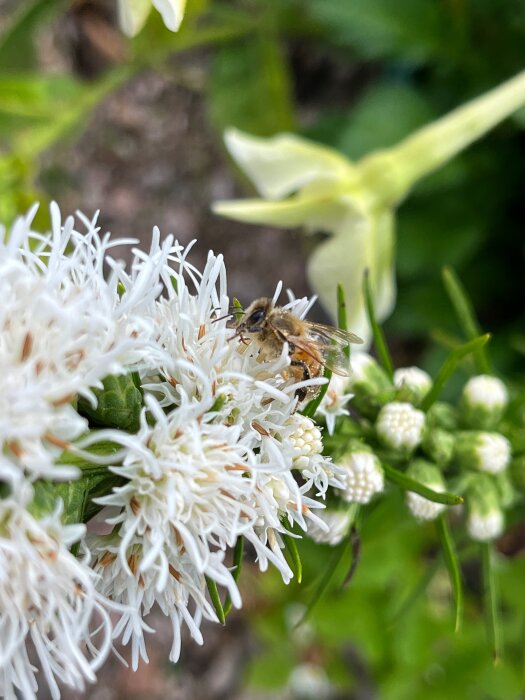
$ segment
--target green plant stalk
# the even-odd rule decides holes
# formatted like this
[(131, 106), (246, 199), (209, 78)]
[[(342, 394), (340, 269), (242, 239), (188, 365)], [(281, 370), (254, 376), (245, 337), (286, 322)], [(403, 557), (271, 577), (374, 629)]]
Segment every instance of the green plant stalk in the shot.
[(374, 344), (380, 361), (384, 369), (387, 373), (391, 380), (393, 379), (394, 367), (384, 335), (383, 331), (376, 318), (374, 305), (368, 270), (365, 270), (364, 279), (364, 291), (365, 301), (369, 322), (372, 329)]
[(443, 165), (520, 108), (525, 104), (525, 70), (517, 75), (479, 97), (456, 109), (425, 127), (421, 128), (392, 148), (374, 153), (364, 158), (359, 164), (365, 188), (374, 193), (378, 204), (393, 206), (399, 204), (417, 182)]
[(468, 342), (451, 352), (445, 361), (438, 373), (432, 387), (424, 399), (421, 407), (426, 412), (439, 397), (444, 387), (456, 369), (462, 359), (471, 353), (484, 346), (490, 340), (491, 334), (486, 334)]
[(382, 465), (384, 471), (385, 477), (391, 482), (401, 487), (402, 489), (414, 492), (433, 502), (448, 505), (458, 505), (462, 503), (464, 499), (460, 496), (446, 492), (438, 492), (424, 485), (408, 476), (404, 473), (383, 462)]
[[(456, 313), (458, 320), (467, 339), (472, 340), (481, 335), (481, 329), (478, 322), (471, 302), (463, 286), (454, 271), (451, 267), (444, 267), (442, 273), (442, 277), (445, 288)], [(485, 347), (481, 347), (473, 352), (475, 360), (477, 371), (484, 374), (492, 374), (492, 369), (489, 360), (487, 351)]]
[(298, 583), (302, 583), (302, 563), (295, 539), (292, 536), (284, 534), (283, 539), (286, 546), (285, 551), (285, 555), (289, 562), (296, 578)]
[[(347, 332), (348, 328), (346, 305), (345, 290), (342, 284), (338, 283), (337, 288), (337, 320), (338, 328)], [(344, 352), (348, 359), (350, 359), (351, 353), (351, 348), (349, 343), (344, 349)]]
[(226, 618), (224, 609), (221, 602), (216, 582), (208, 577), (206, 577), (206, 582), (211, 601), (220, 623), (224, 626)]
[(462, 623), (463, 615), (463, 590), (460, 566), (455, 546), (450, 532), (445, 514), (441, 514), (436, 521), (436, 526), (440, 539), (445, 560), (453, 590), (455, 607), (455, 631), (459, 632)]
[[(243, 537), (238, 537), (235, 545), (233, 559), (233, 565), (232, 574), (234, 581), (238, 580), (241, 572), (244, 549), (244, 541)], [(232, 610), (232, 602), (229, 594), (227, 594), (223, 607), (224, 614), (226, 618)]]
[(486, 618), (488, 634), (493, 656), (494, 664), (497, 665), (501, 662), (503, 650), (502, 639), (501, 623), (499, 615), (499, 593), (496, 574), (494, 564), (494, 555), (491, 542), (481, 543), (481, 548)]

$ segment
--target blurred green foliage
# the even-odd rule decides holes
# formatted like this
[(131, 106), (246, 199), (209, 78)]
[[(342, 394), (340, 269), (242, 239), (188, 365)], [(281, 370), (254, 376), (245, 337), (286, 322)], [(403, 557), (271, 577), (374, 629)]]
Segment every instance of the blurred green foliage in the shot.
[[(181, 32), (171, 35), (154, 12), (142, 33), (129, 44), (126, 59), (89, 82), (74, 74), (43, 73), (36, 47), (40, 33), (60, 20), (73, 3), (66, 0), (24, 0), (3, 20), (0, 41), (0, 221), (9, 222), (35, 199), (47, 200), (39, 180), (43, 153), (57, 143), (80, 138), (93, 109), (114, 90), (145, 68), (170, 72), (176, 64), (168, 59), (189, 49), (205, 49), (210, 63), (204, 95), (218, 141), (226, 125), (263, 135), (292, 130), (335, 147), (351, 158), (391, 145), (418, 127), (522, 70), (525, 62), (525, 3), (515, 0), (237, 0), (190, 0)], [(344, 564), (333, 578), (333, 595), (326, 594), (311, 613), (314, 639), (306, 649), (283, 620), (288, 605), (301, 598), (307, 603), (313, 584), (330, 560), (329, 548), (300, 542), (305, 584), (284, 588), (272, 574), (260, 579), (272, 608), (254, 618), (265, 647), (248, 676), (255, 685), (283, 684), (295, 664), (312, 654), (329, 670), (336, 686), (390, 699), (451, 697), (508, 700), (523, 692), (524, 600), (525, 561), (523, 557), (498, 558), (506, 644), (504, 663), (494, 668), (484, 633), (477, 556), (463, 569), (468, 594), (464, 628), (454, 635), (451, 593), (440, 557), (437, 536), (432, 526), (413, 525), (402, 512), (401, 498), (385, 499), (369, 513), (362, 531), (362, 560), (348, 590), (340, 592)], [(423, 350), (430, 371), (439, 366), (446, 351), (424, 343), (432, 329), (441, 329), (441, 339), (459, 334), (440, 277), (442, 265), (452, 265), (471, 294), (482, 328), (495, 333), (491, 349), (494, 364), (520, 384), (519, 366), (525, 349), (523, 292), (525, 197), (525, 113), (524, 109), (452, 163), (423, 182), (399, 210), (397, 265), (399, 289), (397, 308), (385, 328), (400, 356), (412, 360)]]

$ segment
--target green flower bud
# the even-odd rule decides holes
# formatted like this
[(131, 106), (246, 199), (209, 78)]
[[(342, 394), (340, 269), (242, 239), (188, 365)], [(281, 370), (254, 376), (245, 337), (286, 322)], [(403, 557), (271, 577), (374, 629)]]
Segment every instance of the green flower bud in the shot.
[(417, 367), (409, 367), (397, 369), (394, 374), (395, 397), (397, 401), (405, 402), (409, 402), (418, 407), (422, 400), (432, 386), (432, 379), (426, 372)]
[(427, 425), (431, 428), (441, 428), (448, 431), (455, 431), (458, 427), (458, 417), (456, 409), (452, 405), (445, 402), (435, 402), (430, 408), (427, 413)]
[[(445, 483), (441, 472), (436, 465), (422, 459), (415, 459), (409, 466), (407, 470), (407, 475), (426, 486), (438, 492), (445, 492)], [(446, 507), (445, 505), (431, 501), (420, 495), (410, 491), (406, 491), (406, 498), (407, 506), (417, 520), (434, 520)]]
[(352, 374), (348, 389), (354, 393), (352, 404), (362, 415), (371, 419), (375, 419), (382, 405), (391, 400), (394, 394), (394, 389), (387, 374), (380, 366), (373, 357), (365, 353), (355, 353), (352, 358)]
[(471, 538), (477, 541), (487, 541), (497, 538), (502, 534), (504, 526), (504, 517), (499, 503), (498, 492), (494, 481), (490, 476), (483, 474), (478, 474), (471, 479), (466, 494), (466, 501), (468, 510), (467, 529)]
[(392, 402), (387, 404), (380, 410), (376, 423), (376, 430), (379, 440), (387, 447), (406, 455), (411, 454), (421, 442), (425, 424), (425, 414), (408, 403), (404, 402)]
[(464, 431), (456, 434), (455, 457), (460, 466), (467, 469), (475, 469), (492, 474), (497, 474), (501, 472), (508, 466), (511, 456), (511, 447), (509, 442), (501, 433), (476, 431)]
[(520, 491), (525, 491), (525, 454), (515, 457), (512, 461), (510, 467), (510, 473), (512, 481), (515, 487)]
[(508, 392), (503, 382), (498, 378), (487, 375), (479, 375), (470, 379), (464, 387), (460, 402), (461, 421), (468, 427), (482, 429), (493, 429), (499, 424), (508, 403)]
[(425, 453), (433, 462), (442, 467), (446, 466), (451, 460), (454, 454), (455, 446), (455, 439), (453, 434), (443, 429), (439, 428), (431, 427), (427, 424), (423, 435), (422, 448)]

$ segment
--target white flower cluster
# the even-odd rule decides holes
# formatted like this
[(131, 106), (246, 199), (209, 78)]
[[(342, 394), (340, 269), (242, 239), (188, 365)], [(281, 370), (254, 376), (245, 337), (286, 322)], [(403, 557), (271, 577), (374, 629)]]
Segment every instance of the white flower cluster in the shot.
[[(286, 344), (280, 356), (263, 363), (255, 346), (241, 343), (227, 323), (229, 308), (223, 259), (210, 253), (202, 274), (187, 262), (188, 251), (168, 237), (161, 246), (157, 229), (149, 253), (134, 250), (130, 272), (109, 254), (113, 246), (133, 243), (99, 235), (95, 220), (78, 215), (86, 231), (77, 233), (72, 217), (62, 224), (58, 207), (52, 206), (52, 232), (44, 235), (30, 230), (35, 210), (16, 223), (9, 236), (0, 231), (0, 433), (0, 477), (8, 494), (1, 500), (0, 595), (1, 695), (36, 697), (36, 670), (27, 657), (26, 644), (30, 636), (53, 697), (60, 696), (56, 680), (77, 688), (94, 679), (94, 672), (109, 650), (111, 636), (131, 644), (133, 668), (147, 656), (144, 632), (151, 631), (144, 619), (155, 604), (171, 619), (173, 630), (172, 660), (179, 658), (182, 624), (202, 644), (201, 619), (218, 620), (208, 594), (209, 582), (223, 587), (236, 607), (242, 602), (228, 562), (228, 552), (241, 536), (251, 543), (262, 571), (272, 562), (287, 583), (293, 574), (283, 554), (283, 536), (291, 526), (328, 528), (314, 512), (329, 486), (342, 487), (341, 470), (322, 454), (321, 434), (312, 421), (296, 413), (298, 385), (288, 375), (289, 358)], [(99, 438), (116, 442), (122, 449), (106, 462), (123, 484), (98, 500), (100, 507), (109, 506), (108, 535), (89, 535), (81, 542), (87, 556), (77, 560), (68, 549), (84, 535), (84, 525), (61, 527), (59, 509), (47, 516), (32, 516), (34, 490), (42, 476), (53, 482), (77, 478), (78, 468), (55, 463), (64, 450), (97, 460), (86, 448)], [(94, 388), (101, 388), (104, 377), (132, 371), (140, 378), (145, 402), (137, 434), (109, 428), (85, 435), (89, 422), (76, 411), (76, 398), (82, 397), (96, 407)], [(104, 642), (96, 648), (91, 638), (95, 617), (96, 629), (105, 631)], [(110, 625), (106, 607), (118, 607), (120, 616), (113, 630)], [(289, 302), (296, 314), (305, 313), (308, 305), (305, 299)]]

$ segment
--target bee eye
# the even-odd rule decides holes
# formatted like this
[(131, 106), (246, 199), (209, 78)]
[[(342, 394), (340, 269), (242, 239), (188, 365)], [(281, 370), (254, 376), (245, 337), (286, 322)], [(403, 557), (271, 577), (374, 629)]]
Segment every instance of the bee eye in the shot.
[(259, 308), (254, 311), (250, 316), (248, 320), (248, 322), (250, 325), (259, 323), (265, 316), (265, 310), (261, 308)]

